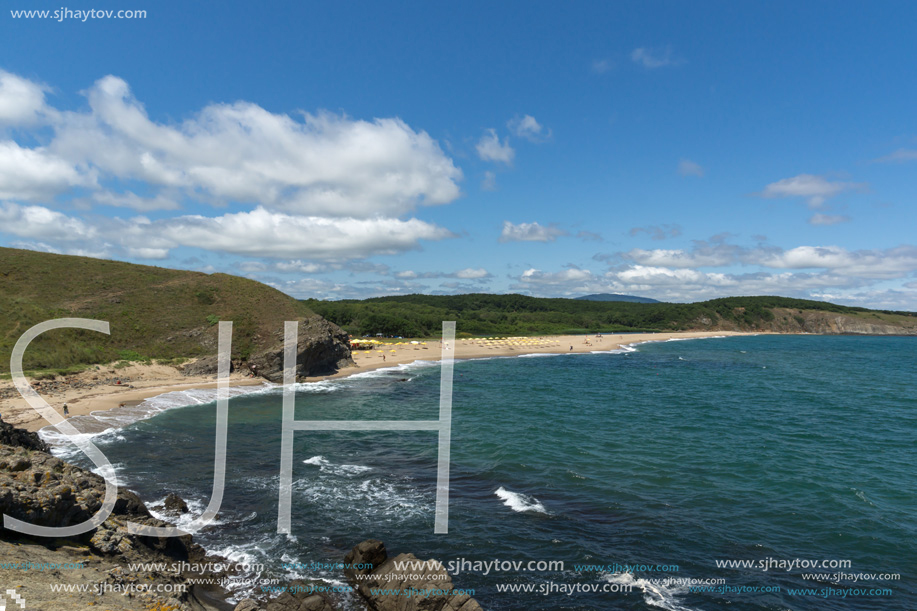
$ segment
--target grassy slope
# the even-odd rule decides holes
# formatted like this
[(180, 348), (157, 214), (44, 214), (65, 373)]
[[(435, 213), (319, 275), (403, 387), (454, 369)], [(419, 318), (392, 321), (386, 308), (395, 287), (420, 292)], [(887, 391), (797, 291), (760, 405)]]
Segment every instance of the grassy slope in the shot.
[(60, 317), (78, 317), (109, 321), (111, 336), (85, 331), (52, 330), (35, 340), (26, 354), (25, 369), (61, 368), (81, 363), (107, 362), (124, 357), (124, 351), (132, 351), (149, 358), (166, 359), (216, 353), (216, 319), (234, 321), (233, 355), (244, 356), (272, 341), (283, 328), (283, 322), (311, 314), (305, 305), (272, 288), (254, 281), (224, 274), (207, 274), (80, 257), (58, 255), (0, 247), (0, 372), (8, 372), (12, 347), (24, 331), (36, 323)]
[(412, 295), (331, 302), (309, 300), (305, 302), (310, 308), (354, 334), (380, 333), (406, 336), (429, 337), (438, 335), (442, 320), (456, 320), (458, 333), (468, 335), (516, 335), (653, 330), (721, 329), (799, 331), (804, 330), (803, 319), (807, 313), (838, 315), (893, 325), (914, 325), (917, 320), (911, 313), (880, 312), (822, 302), (778, 297), (741, 297), (718, 299), (693, 304), (604, 302), (569, 299), (536, 298), (519, 295), (470, 294), (451, 296)]

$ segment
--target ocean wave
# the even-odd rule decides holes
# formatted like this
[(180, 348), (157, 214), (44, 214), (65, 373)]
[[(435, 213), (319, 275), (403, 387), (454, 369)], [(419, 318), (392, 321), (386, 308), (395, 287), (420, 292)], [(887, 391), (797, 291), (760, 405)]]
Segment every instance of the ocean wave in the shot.
[(335, 381), (338, 382), (346, 380), (376, 378), (385, 378), (392, 377), (392, 373), (406, 373), (417, 370), (440, 366), (440, 361), (434, 361), (424, 360), (420, 359), (409, 363), (402, 363), (353, 374)]
[[(118, 441), (118, 430), (136, 422), (148, 419), (169, 410), (196, 405), (202, 405), (215, 402), (218, 396), (218, 389), (214, 388), (190, 389), (168, 392), (146, 399), (134, 406), (94, 411), (87, 415), (75, 416), (68, 421), (79, 430), (81, 438), (96, 441), (107, 441), (109, 437)], [(39, 435), (53, 448), (55, 455), (63, 458), (79, 452), (66, 435), (62, 434), (54, 426), (50, 425), (39, 430)], [(245, 395), (272, 394), (282, 387), (266, 382), (260, 386), (237, 386), (228, 388), (229, 399)]]
[(629, 586), (642, 589), (645, 603), (650, 606), (664, 609), (668, 611), (697, 611), (679, 603), (677, 597), (688, 592), (688, 586), (669, 585), (669, 586), (656, 583), (640, 578), (635, 578), (632, 573), (615, 573), (603, 575), (609, 583)]
[(354, 465), (344, 464), (336, 465), (327, 460), (324, 456), (319, 455), (305, 460), (302, 463), (311, 465), (318, 466), (321, 472), (330, 473), (337, 475), (352, 476), (358, 475), (372, 470), (372, 467), (360, 465)]
[(532, 353), (530, 354), (524, 354), (518, 355), (518, 358), (548, 357), (559, 356), (565, 353)]
[[(180, 529), (185, 530), (191, 526), (195, 520), (199, 518), (206, 510), (206, 506), (205, 502), (194, 498), (184, 499), (189, 511), (176, 516), (174, 513), (167, 512), (162, 509), (154, 509), (154, 507), (163, 505), (167, 497), (163, 497), (155, 501), (146, 503), (151, 515), (156, 518), (172, 524)], [(212, 526), (225, 524), (218, 514), (207, 526)]]
[(499, 498), (504, 501), (504, 505), (517, 512), (532, 512), (548, 514), (548, 512), (542, 503), (534, 497), (520, 493), (509, 491), (502, 486), (495, 491), (495, 495)]

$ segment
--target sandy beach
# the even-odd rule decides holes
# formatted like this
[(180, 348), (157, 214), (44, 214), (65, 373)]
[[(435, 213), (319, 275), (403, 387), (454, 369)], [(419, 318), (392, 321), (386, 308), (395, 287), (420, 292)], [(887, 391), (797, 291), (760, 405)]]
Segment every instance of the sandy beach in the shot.
[[(186, 376), (172, 366), (133, 364), (127, 367), (117, 368), (111, 365), (94, 367), (84, 372), (52, 381), (33, 382), (46, 401), (59, 411), (67, 403), (70, 417), (135, 405), (146, 399), (166, 393), (197, 388), (216, 388), (216, 376)], [(455, 347), (455, 358), (462, 359), (544, 353), (586, 353), (619, 349), (623, 345), (653, 341), (746, 335), (750, 333), (715, 331), (711, 332), (686, 332), (497, 338), (457, 339)], [(353, 350), (353, 359), (356, 365), (329, 376), (307, 378), (307, 382), (345, 377), (370, 370), (423, 360), (440, 360), (442, 347), (439, 340), (385, 340), (370, 350)], [(0, 381), (0, 414), (6, 422), (31, 431), (37, 431), (48, 424), (17, 393), (11, 381)], [(231, 386), (258, 385), (265, 383), (262, 379), (248, 377), (247, 372), (232, 373), (230, 381)]]

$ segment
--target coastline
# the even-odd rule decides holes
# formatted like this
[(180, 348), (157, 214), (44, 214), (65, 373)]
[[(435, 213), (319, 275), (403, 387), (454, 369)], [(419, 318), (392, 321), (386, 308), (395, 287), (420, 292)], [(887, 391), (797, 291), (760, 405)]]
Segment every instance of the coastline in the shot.
[[(59, 411), (66, 402), (71, 417), (138, 405), (144, 401), (167, 393), (196, 389), (216, 388), (216, 376), (186, 376), (172, 366), (134, 364), (117, 370), (111, 365), (96, 367), (67, 378), (67, 388), (42, 382), (37, 384), (51, 387), (50, 394), (36, 386), (47, 402)], [(622, 350), (627, 345), (668, 340), (757, 335), (761, 333), (725, 331), (680, 332), (550, 336), (489, 339), (485, 338), (457, 339), (455, 343), (455, 360), (530, 355), (579, 354)], [(382, 368), (409, 364), (420, 360), (439, 361), (441, 356), (440, 340), (415, 343), (404, 340), (377, 345), (373, 350), (354, 350), (352, 354), (356, 365), (327, 376), (307, 377), (305, 383), (344, 378)], [(0, 390), (14, 393), (12, 398), (0, 399), (0, 413), (6, 422), (33, 432), (49, 426), (17, 393), (11, 381), (2, 381)], [(230, 375), (230, 386), (261, 386), (267, 381), (237, 372)], [(119, 384), (101, 382), (93, 384), (105, 377), (123, 382)]]

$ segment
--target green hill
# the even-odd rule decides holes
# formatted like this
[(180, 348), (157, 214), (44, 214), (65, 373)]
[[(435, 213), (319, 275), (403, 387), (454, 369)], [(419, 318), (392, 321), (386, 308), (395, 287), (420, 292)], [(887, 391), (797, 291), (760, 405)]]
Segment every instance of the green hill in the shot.
[(109, 321), (111, 336), (88, 331), (55, 330), (36, 338), (25, 355), (24, 366), (28, 370), (59, 368), (124, 359), (177, 359), (217, 353), (217, 321), (228, 320), (234, 322), (233, 357), (244, 358), (282, 334), (283, 322), (311, 315), (310, 310), (302, 303), (266, 285), (236, 276), (183, 271), (120, 262), (5, 248), (0, 248), (0, 373), (8, 373), (12, 348), (22, 333), (33, 325), (53, 318), (76, 317)]
[(832, 333), (917, 334), (917, 313), (877, 311), (816, 301), (767, 296), (725, 298), (690, 304), (594, 301), (575, 299), (537, 298), (520, 295), (469, 294), (452, 296), (413, 295), (384, 297), (361, 300), (324, 301), (310, 300), (304, 301), (311, 309), (354, 335), (381, 334), (408, 337), (434, 337), (440, 334), (442, 320), (456, 320), (458, 334), (466, 336), (565, 334), (596, 332), (699, 330), (727, 330)]

